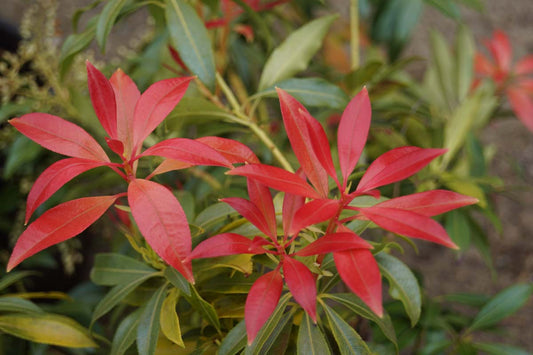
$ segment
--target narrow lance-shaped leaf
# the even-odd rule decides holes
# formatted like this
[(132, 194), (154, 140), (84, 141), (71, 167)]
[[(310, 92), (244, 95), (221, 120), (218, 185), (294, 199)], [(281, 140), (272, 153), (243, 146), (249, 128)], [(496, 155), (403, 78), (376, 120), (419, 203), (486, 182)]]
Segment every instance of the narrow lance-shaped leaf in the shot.
[(486, 44), (496, 62), (496, 66), (507, 72), (509, 71), (511, 64), (512, 49), (509, 40), (507, 36), (504, 32), (500, 30), (496, 30), (493, 34), (493, 38)]
[(290, 257), (285, 257), (283, 260), (283, 268), (285, 281), (291, 293), (295, 299), (313, 320), (316, 324), (317, 319), (316, 308), (316, 297), (317, 295), (316, 282), (310, 270), (301, 262)]
[(254, 283), (248, 294), (245, 305), (245, 316), (246, 330), (248, 338), (248, 345), (252, 344), (257, 334), (275, 309), (280, 298), (283, 286), (282, 278), (278, 270), (274, 270), (259, 277)]
[(191, 248), (191, 237), (188, 223), (184, 212), (178, 201), (170, 191), (162, 185), (147, 180), (137, 179), (130, 182), (128, 189), (128, 201), (134, 218), (142, 234), (153, 249), (162, 259), (175, 268), (190, 282), (194, 282), (192, 272), (189, 265), (182, 264), (183, 259), (190, 254)]
[(318, 325), (312, 323), (310, 317), (305, 313), (300, 326), (298, 334), (297, 343), (297, 350), (299, 355), (327, 355), (331, 354), (326, 340)]
[(339, 161), (343, 179), (343, 188), (347, 187), (347, 180), (349, 176), (354, 169), (360, 157), (367, 139), (371, 118), (371, 107), (370, 102), (366, 88), (363, 88), (350, 102), (342, 114), (337, 133), (337, 138)]
[(81, 233), (103, 215), (108, 208), (112, 205), (118, 196), (99, 196), (82, 198), (66, 202), (55, 207), (47, 211), (32, 223), (28, 227), (18, 239), (10, 258), (7, 267), (8, 271), (12, 269), (25, 259), (48, 247), (73, 237)]
[(233, 164), (236, 163), (259, 163), (260, 161), (250, 148), (243, 144), (237, 141), (230, 139), (220, 137), (212, 136), (208, 136), (195, 139), (198, 141), (209, 146), (214, 149), (221, 154)]
[(247, 183), (248, 193), (250, 200), (261, 212), (264, 218), (271, 236), (274, 238), (277, 236), (277, 227), (276, 214), (271, 193), (269, 188), (265, 185), (256, 180), (252, 179), (247, 179)]
[(98, 44), (102, 51), (104, 51), (107, 39), (112, 28), (121, 10), (126, 4), (128, 0), (112, 0), (107, 2), (99, 15), (96, 30), (96, 39)]
[(382, 288), (381, 277), (378, 265), (371, 252), (366, 249), (355, 249), (352, 250), (333, 253), (335, 264), (341, 278), (350, 289), (353, 292), (358, 296), (380, 317), (383, 315), (382, 300)]
[(113, 253), (102, 253), (96, 255), (93, 268), (90, 275), (91, 281), (99, 285), (115, 285), (132, 281), (140, 277), (154, 273), (157, 271), (150, 267), (143, 262), (124, 255)]
[(105, 76), (88, 61), (86, 61), (86, 65), (87, 71), (89, 92), (94, 109), (99, 120), (102, 126), (111, 138), (116, 139), (117, 135), (116, 104), (114, 91), (112, 86)]
[(75, 177), (84, 172), (97, 167), (105, 165), (105, 163), (97, 161), (77, 158), (69, 158), (58, 161), (47, 168), (37, 179), (33, 185), (28, 196), (26, 208), (25, 223), (27, 223), (34, 211), (64, 185)]
[(527, 91), (521, 89), (509, 88), (506, 92), (513, 111), (516, 115), (529, 130), (533, 133), (533, 100), (530, 95), (528, 95)]
[(161, 309), (166, 295), (166, 291), (168, 284), (165, 284), (156, 290), (148, 302), (146, 303), (140, 316), (139, 323), (137, 329), (137, 337), (136, 339), (139, 355), (155, 355), (155, 352), (160, 330), (160, 319)]
[(176, 289), (172, 289), (167, 296), (163, 302), (161, 309), (160, 320), (160, 324), (161, 330), (165, 337), (174, 343), (182, 347), (185, 347), (182, 337), (178, 314), (177, 315), (176, 308), (177, 302), (179, 298), (179, 291)]
[(257, 206), (252, 202), (242, 198), (226, 198), (221, 200), (228, 204), (238, 212), (251, 223), (255, 226), (266, 235), (274, 240), (276, 234), (275, 230), (272, 230), (269, 224), (266, 220), (264, 216)]
[(123, 355), (133, 343), (135, 341), (137, 328), (139, 323), (142, 308), (140, 308), (135, 311), (131, 313), (122, 320), (117, 329), (113, 338), (110, 355)]
[(294, 215), (291, 227), (288, 231), (288, 235), (293, 235), (302, 229), (314, 224), (326, 221), (334, 217), (339, 210), (339, 201), (327, 199), (318, 199), (307, 203), (300, 208)]
[(205, 240), (196, 246), (189, 256), (188, 259), (208, 258), (239, 254), (256, 254), (264, 253), (265, 250), (258, 248), (254, 248), (253, 241), (250, 239), (238, 234), (232, 233), (225, 233), (213, 236)]
[(44, 113), (31, 113), (18, 118), (11, 119), (9, 123), (27, 137), (44, 147), (54, 152), (68, 156), (105, 162), (110, 161), (103, 149), (87, 132), (78, 126), (57, 116)]
[(372, 245), (354, 233), (346, 232), (339, 232), (337, 233), (326, 234), (310, 244), (296, 252), (295, 255), (302, 256), (307, 256), (323, 254), (331, 252), (345, 251), (352, 249), (373, 249)]
[(295, 213), (304, 205), (305, 201), (305, 197), (288, 193), (285, 193), (282, 209), (282, 219), (284, 235), (285, 237), (289, 236), (289, 231), (292, 230), (292, 225), (294, 218)]

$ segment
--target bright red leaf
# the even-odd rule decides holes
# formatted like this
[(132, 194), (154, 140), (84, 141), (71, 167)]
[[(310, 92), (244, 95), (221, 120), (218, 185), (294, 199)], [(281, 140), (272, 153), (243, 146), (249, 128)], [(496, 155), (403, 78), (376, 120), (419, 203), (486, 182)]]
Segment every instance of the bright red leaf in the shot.
[(89, 92), (95, 112), (102, 126), (111, 138), (116, 139), (117, 137), (117, 117), (115, 97), (113, 87), (104, 75), (98, 70), (88, 61), (86, 61), (86, 67), (87, 71)]
[(508, 98), (510, 104), (515, 114), (530, 131), (533, 132), (533, 91), (530, 93), (522, 89), (510, 88), (506, 90)]
[(339, 201), (327, 199), (317, 199), (304, 204), (294, 215), (292, 223), (288, 233), (289, 236), (297, 233), (302, 229), (314, 224), (316, 224), (333, 218), (338, 211), (339, 213)]
[(254, 203), (264, 217), (264, 219), (268, 227), (269, 235), (275, 238), (277, 235), (277, 227), (276, 214), (273, 202), (271, 193), (269, 188), (256, 180), (252, 179), (247, 179), (248, 194), (251, 202)]
[(272, 229), (270, 224), (266, 220), (261, 210), (252, 202), (248, 200), (241, 198), (234, 197), (236, 198), (225, 198), (220, 200), (228, 204), (251, 223), (266, 235), (274, 240), (276, 237), (276, 231)]
[(306, 311), (316, 324), (316, 296), (317, 292), (316, 287), (316, 282), (310, 270), (301, 262), (290, 257), (284, 257), (282, 263), (285, 281), (291, 293), (300, 306)]
[(252, 240), (241, 235), (233, 233), (224, 233), (210, 237), (196, 246), (187, 259), (189, 260), (201, 258), (207, 258), (231, 255), (240, 254), (261, 254), (266, 251), (260, 247), (255, 245)]
[(339, 232), (337, 233), (326, 234), (310, 244), (296, 252), (295, 255), (302, 256), (309, 256), (349, 250), (354, 249), (372, 249), (373, 247), (366, 241), (353, 232)]
[(305, 197), (288, 193), (285, 193), (282, 209), (282, 219), (284, 235), (285, 237), (289, 236), (289, 231), (292, 230), (292, 225), (296, 211), (300, 209), (304, 205), (305, 201)]
[(196, 140), (209, 146), (217, 151), (225, 157), (229, 161), (233, 164), (238, 163), (259, 163), (259, 160), (252, 150), (245, 145), (237, 141), (230, 139), (213, 136), (209, 136), (207, 137), (203, 137), (196, 139)]

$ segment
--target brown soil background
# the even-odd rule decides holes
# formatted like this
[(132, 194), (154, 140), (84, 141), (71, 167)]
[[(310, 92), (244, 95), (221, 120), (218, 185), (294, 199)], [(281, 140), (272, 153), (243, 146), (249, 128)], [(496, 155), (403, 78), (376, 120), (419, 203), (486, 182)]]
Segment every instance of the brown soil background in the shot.
[[(483, 143), (493, 145), (497, 150), (491, 167), (493, 174), (502, 178), (506, 185), (505, 192), (492, 196), (497, 208), (497, 212), (503, 223), (503, 234), (489, 228), (489, 238), (497, 276), (494, 280), (478, 253), (473, 249), (459, 255), (443, 248), (426, 243), (419, 243), (420, 255), (410, 253), (403, 258), (410, 266), (423, 272), (428, 293), (434, 295), (458, 292), (487, 293), (493, 294), (517, 282), (533, 282), (533, 134), (527, 131), (515, 117), (490, 123), (483, 133)], [(463, 20), (472, 30), (478, 43), (491, 35), (494, 29), (500, 28), (507, 32), (513, 45), (514, 59), (533, 52), (533, 0), (485, 0), (485, 10), (481, 13), (463, 8)], [(512, 345), (521, 346), (533, 353), (533, 331), (530, 326), (533, 321), (533, 299), (513, 316), (504, 321), (506, 327), (504, 333), (483, 337), (487, 341), (502, 341)], [(417, 54), (429, 58), (429, 29), (435, 29), (443, 33), (452, 42), (456, 26), (454, 22), (446, 18), (434, 9), (426, 7), (406, 54)], [(62, 35), (66, 36), (71, 32), (70, 17), (76, 9), (92, 2), (79, 0), (60, 0), (59, 26)], [(35, 1), (15, 0), (0, 0), (0, 17), (17, 25), (25, 7)], [(108, 48), (131, 37), (131, 27), (121, 26), (112, 32), (112, 39)], [(347, 14), (348, 0), (330, 1), (342, 14)], [(144, 24), (143, 15), (131, 23)]]

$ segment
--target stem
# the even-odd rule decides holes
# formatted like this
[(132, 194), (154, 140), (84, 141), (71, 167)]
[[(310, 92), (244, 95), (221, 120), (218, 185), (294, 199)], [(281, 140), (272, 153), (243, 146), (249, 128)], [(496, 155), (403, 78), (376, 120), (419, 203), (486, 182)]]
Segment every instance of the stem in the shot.
[(360, 63), (359, 62), (359, 17), (358, 0), (350, 0), (350, 24), (351, 46), (351, 69), (354, 70), (358, 69)]

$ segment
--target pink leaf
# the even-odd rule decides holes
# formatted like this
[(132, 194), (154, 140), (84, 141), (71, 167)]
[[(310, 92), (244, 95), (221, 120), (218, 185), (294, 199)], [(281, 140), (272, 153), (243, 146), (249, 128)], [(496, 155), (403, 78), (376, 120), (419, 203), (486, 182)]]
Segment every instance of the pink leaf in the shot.
[(509, 40), (507, 36), (504, 32), (500, 30), (496, 30), (493, 35), (493, 37), (487, 44), (487, 46), (490, 51), (496, 62), (497, 67), (506, 72), (509, 72), (511, 65), (511, 61), (512, 51)]
[(446, 149), (427, 149), (410, 146), (406, 147), (402, 147), (391, 150), (383, 154), (374, 161), (368, 168), (358, 185), (356, 191), (361, 192), (372, 190), (378, 187), (402, 180), (414, 174), (426, 166), (430, 162), (437, 157), (445, 153)]
[(276, 237), (276, 232), (271, 230), (271, 229), (260, 209), (252, 202), (242, 198), (233, 198), (225, 198), (220, 200), (228, 204), (246, 219), (255, 226), (266, 235), (273, 239), (277, 238)]
[(117, 137), (117, 124), (115, 95), (112, 86), (105, 76), (88, 61), (86, 61), (86, 67), (87, 71), (89, 92), (94, 109), (99, 120), (102, 126), (111, 138), (116, 139)]
[(56, 162), (47, 168), (37, 179), (33, 185), (31, 190), (28, 196), (26, 210), (25, 223), (27, 223), (36, 208), (37, 208), (65, 184), (75, 177), (84, 172), (103, 165), (106, 163), (90, 160), (86, 160), (78, 158), (68, 158)]
[(151, 176), (153, 176), (171, 171), (185, 169), (195, 165), (193, 164), (184, 162), (176, 160), (170, 159), (165, 159), (161, 164), (157, 166), (157, 167), (151, 174)]
[(289, 236), (297, 233), (302, 229), (314, 224), (316, 224), (333, 218), (339, 210), (339, 201), (327, 199), (316, 199), (305, 204), (295, 213), (291, 227), (288, 231)]
[(208, 258), (239, 254), (261, 254), (265, 252), (265, 250), (257, 246), (255, 246), (252, 240), (241, 235), (233, 233), (225, 233), (213, 236), (205, 240), (196, 246), (187, 259), (189, 260), (201, 258)]
[(117, 139), (124, 143), (124, 156), (130, 159), (133, 153), (133, 120), (135, 107), (140, 97), (140, 93), (134, 82), (119, 68), (110, 78), (110, 82), (113, 88), (116, 102), (117, 128)]
[(458, 249), (457, 245), (453, 243), (443, 227), (434, 220), (424, 215), (406, 210), (376, 206), (360, 209), (361, 213), (373, 222), (385, 229), (398, 234), (430, 241), (455, 249)]
[(237, 141), (230, 139), (212, 136), (204, 137), (196, 139), (196, 140), (205, 144), (216, 150), (232, 163), (259, 163), (259, 160), (252, 150), (245, 145)]
[(294, 220), (294, 216), (297, 210), (298, 210), (304, 205), (305, 201), (305, 197), (291, 194), (289, 193), (285, 193), (282, 210), (282, 219), (284, 235), (285, 237), (289, 237), (289, 231), (292, 230), (292, 224)]
[(249, 292), (246, 300), (244, 313), (245, 315), (245, 322), (248, 340), (248, 345), (252, 344), (259, 331), (274, 311), (279, 301), (282, 292), (283, 284), (282, 277), (277, 269), (259, 277), (252, 286)]
[(25, 259), (48, 247), (56, 244), (73, 237), (81, 233), (103, 215), (118, 197), (116, 196), (99, 196), (82, 198), (66, 202), (55, 207), (47, 211), (32, 223), (28, 227), (18, 239), (10, 258), (7, 267), (8, 272)]
[(304, 179), (297, 175), (280, 168), (263, 164), (250, 164), (234, 168), (226, 173), (229, 175), (239, 175), (258, 180), (260, 182), (274, 189), (297, 195), (313, 198), (321, 198), (318, 194)]
[(195, 140), (184, 138), (174, 138), (165, 140), (145, 150), (140, 156), (159, 156), (184, 162), (196, 165), (212, 165), (217, 166), (232, 167), (231, 163), (222, 155), (212, 148), (205, 144)]
[(268, 227), (271, 236), (276, 237), (277, 235), (277, 227), (276, 214), (270, 190), (268, 187), (254, 179), (247, 179), (247, 184), (249, 197), (251, 202), (260, 210)]
[(454, 192), (445, 190), (433, 190), (399, 197), (382, 202), (376, 205), (377, 207), (388, 208), (392, 208), (411, 211), (421, 215), (429, 217), (441, 214), (460, 207), (477, 203), (477, 199)]
[(133, 122), (133, 147), (139, 147), (147, 136), (160, 124), (179, 102), (185, 93), (192, 77), (175, 78), (158, 81), (150, 86), (140, 97), (135, 108)]
[(529, 130), (533, 133), (533, 98), (528, 95), (524, 90), (512, 88), (508, 88), (506, 92), (510, 103), (513, 110), (516, 115)]
[(514, 73), (517, 75), (527, 75), (533, 73), (533, 55), (528, 55), (517, 62), (515, 66)]
[(344, 111), (341, 118), (338, 129), (338, 149), (339, 161), (343, 179), (343, 188), (346, 188), (348, 177), (354, 169), (360, 157), (367, 139), (371, 118), (371, 107), (370, 102), (366, 88), (362, 88), (364, 89), (352, 99)]
[(373, 312), (381, 318), (383, 314), (382, 303), (382, 289), (381, 276), (378, 265), (370, 251), (366, 249), (356, 249), (352, 250), (333, 253), (335, 264), (341, 278), (351, 291), (361, 298), (361, 300), (367, 304)]
[(317, 295), (316, 282), (310, 270), (301, 262), (289, 257), (285, 257), (283, 260), (283, 268), (285, 281), (291, 293), (300, 306), (306, 311), (316, 324), (316, 297)]
[(141, 179), (137, 179), (130, 182), (128, 189), (128, 200), (132, 214), (142, 234), (148, 243), (161, 258), (176, 269), (190, 282), (194, 282), (192, 271), (189, 265), (182, 262), (191, 253), (191, 237), (188, 223), (184, 212), (180, 204), (170, 190), (157, 183)]
[(296, 252), (295, 255), (302, 256), (308, 256), (324, 254), (331, 252), (336, 252), (354, 249), (370, 249), (374, 248), (370, 244), (353, 232), (339, 232), (337, 233), (326, 234), (310, 244)]
[(102, 148), (85, 130), (74, 124), (59, 117), (44, 113), (30, 113), (18, 118), (11, 119), (9, 123), (27, 137), (44, 147), (59, 154), (80, 158), (105, 162), (109, 162), (109, 159)]
[(293, 150), (300, 164), (303, 171), (313, 186), (315, 187), (322, 197), (326, 197), (329, 191), (328, 184), (327, 173), (322, 166), (314, 151), (311, 137), (308, 130), (308, 125), (304, 116), (305, 113), (309, 114), (305, 108), (295, 99), (283, 90), (278, 88), (277, 91), (279, 96), (281, 111), (286, 131)]
[(122, 157), (124, 156), (125, 152), (124, 144), (120, 140), (112, 139), (105, 137), (106, 142), (109, 148), (115, 153), (119, 156)]

